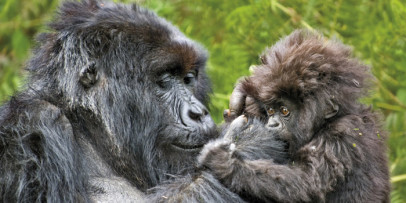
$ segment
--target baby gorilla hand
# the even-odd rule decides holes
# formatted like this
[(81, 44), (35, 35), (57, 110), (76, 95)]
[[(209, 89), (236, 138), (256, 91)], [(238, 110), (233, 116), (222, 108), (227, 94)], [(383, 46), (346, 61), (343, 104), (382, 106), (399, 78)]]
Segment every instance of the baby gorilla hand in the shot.
[(248, 118), (243, 115), (242, 115), (238, 117), (233, 121), (231, 123), (226, 130), (226, 132), (223, 138), (223, 139), (227, 139), (231, 141), (236, 141), (238, 138), (240, 134), (242, 134), (243, 131), (247, 129), (248, 125), (247, 126), (248, 120)]
[(236, 148), (235, 143), (239, 135), (247, 129), (247, 123), (248, 121), (246, 117), (242, 115), (236, 118), (229, 126), (226, 130), (226, 132), (223, 137), (213, 141), (206, 144), (198, 158), (198, 166), (200, 167), (207, 168), (215, 172), (216, 176), (220, 174), (225, 175), (230, 174), (232, 171), (231, 165), (232, 166), (231, 160), (232, 155)]
[(224, 129), (224, 136), (205, 145), (198, 159), (198, 163), (200, 167), (208, 169), (218, 178), (222, 180), (233, 174), (235, 167), (248, 160), (252, 160), (267, 159), (279, 164), (287, 163), (289, 159), (286, 151), (287, 147), (285, 143), (277, 139), (277, 136), (271, 133), (265, 128), (263, 123), (256, 119), (248, 119), (243, 115), (236, 118), (229, 126)]

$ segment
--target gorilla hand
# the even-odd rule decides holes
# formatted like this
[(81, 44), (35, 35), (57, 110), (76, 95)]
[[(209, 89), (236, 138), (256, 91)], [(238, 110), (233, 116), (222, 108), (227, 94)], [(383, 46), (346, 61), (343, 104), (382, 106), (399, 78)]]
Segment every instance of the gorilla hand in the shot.
[(223, 116), (225, 121), (229, 123), (229, 122), (233, 121), (236, 117), (242, 114), (245, 105), (246, 95), (241, 86), (241, 83), (238, 83), (236, 87), (234, 89), (231, 95), (229, 103), (229, 109), (224, 110)]

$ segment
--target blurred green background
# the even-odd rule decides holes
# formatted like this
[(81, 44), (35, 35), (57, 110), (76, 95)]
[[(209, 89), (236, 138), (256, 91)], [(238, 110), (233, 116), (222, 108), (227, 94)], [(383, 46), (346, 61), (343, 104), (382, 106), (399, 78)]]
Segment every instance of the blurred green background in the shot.
[[(210, 52), (208, 71), (212, 79), (214, 92), (212, 96), (211, 113), (218, 124), (222, 119), (222, 112), (228, 105), (228, 99), (237, 78), (249, 74), (248, 68), (253, 64), (258, 64), (258, 56), (266, 46), (270, 46), (283, 36), (288, 34), (297, 28), (312, 28), (320, 31), (329, 38), (338, 38), (354, 48), (355, 55), (373, 67), (373, 72), (377, 79), (372, 96), (363, 100), (374, 108), (383, 112), (385, 120), (385, 126), (390, 135), (388, 140), (392, 189), (391, 202), (406, 202), (406, 13), (406, 0), (235, 0), (229, 1), (219, 0), (122, 0), (120, 2), (137, 2), (155, 11), (179, 27), (187, 36), (202, 43)], [(31, 55), (30, 50), (35, 43), (35, 35), (48, 29), (44, 25), (52, 19), (55, 10), (59, 4), (59, 0), (0, 0), (0, 103), (5, 101), (24, 84), (24, 65), (27, 59)]]

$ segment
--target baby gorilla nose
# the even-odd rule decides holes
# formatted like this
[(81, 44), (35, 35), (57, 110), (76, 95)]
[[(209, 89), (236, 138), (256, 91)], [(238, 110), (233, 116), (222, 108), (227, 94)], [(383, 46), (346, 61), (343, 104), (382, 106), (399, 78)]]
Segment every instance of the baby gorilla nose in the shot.
[(267, 128), (271, 130), (276, 130), (280, 128), (281, 128), (281, 124), (279, 120), (276, 118), (271, 117), (270, 119), (269, 117), (268, 123), (266, 125)]

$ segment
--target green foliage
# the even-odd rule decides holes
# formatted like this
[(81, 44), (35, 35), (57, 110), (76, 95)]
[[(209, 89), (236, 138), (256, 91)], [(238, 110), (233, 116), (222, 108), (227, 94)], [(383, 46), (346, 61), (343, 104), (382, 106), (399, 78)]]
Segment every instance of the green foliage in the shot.
[[(139, 0), (141, 4), (152, 9), (178, 26), (188, 36), (202, 43), (209, 50), (210, 58), (208, 65), (208, 72), (212, 78), (214, 92), (212, 96), (211, 113), (218, 124), (222, 119), (222, 111), (227, 108), (230, 94), (237, 79), (249, 74), (249, 67), (254, 64), (258, 64), (258, 55), (263, 51), (265, 47), (270, 46), (283, 36), (298, 28), (307, 28), (319, 30), (326, 36), (330, 38), (337, 38), (350, 45), (354, 48), (355, 55), (373, 67), (373, 72), (377, 79), (374, 84), (375, 88), (370, 97), (362, 100), (384, 113), (385, 126), (389, 133), (388, 143), (392, 177), (393, 189), (391, 196), (392, 202), (406, 202), (406, 119), (406, 3), (402, 0), (263, 0), (235, 0), (231, 1), (203, 0)], [(20, 77), (23, 65), (28, 56), (28, 50), (33, 44), (33, 37), (49, 19), (58, 2), (54, 0), (1, 0), (0, 5), (0, 101), (5, 99), (7, 95), (11, 95), (22, 83), (24, 77)], [(134, 0), (113, 0), (117, 2), (134, 2)], [(385, 132), (379, 132), (377, 136), (385, 135)]]
[(49, 20), (50, 15), (50, 11), (58, 5), (58, 2), (51, 0), (37, 0), (33, 1), (29, 0), (2, 0), (0, 3), (0, 102), (6, 99), (8, 96), (13, 94), (19, 87), (23, 85), (24, 75), (22, 71), (23, 66), (29, 55), (29, 50), (34, 43), (33, 37), (40, 29), (43, 25), (45, 21)]

